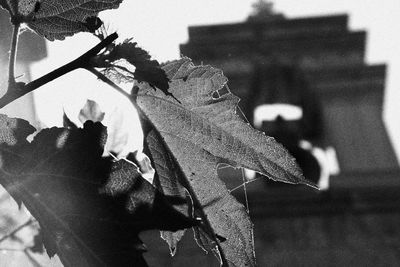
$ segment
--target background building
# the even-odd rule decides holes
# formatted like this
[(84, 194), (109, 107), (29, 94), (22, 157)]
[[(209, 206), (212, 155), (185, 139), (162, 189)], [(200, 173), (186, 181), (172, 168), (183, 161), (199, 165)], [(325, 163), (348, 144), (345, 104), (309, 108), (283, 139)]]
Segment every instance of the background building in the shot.
[[(284, 185), (260, 179), (246, 185), (250, 205), (250, 214), (255, 224), (256, 253), (259, 266), (397, 266), (400, 261), (400, 229), (398, 225), (400, 199), (397, 195), (400, 188), (400, 174), (396, 158), (382, 121), (382, 105), (385, 81), (386, 65), (367, 65), (364, 61), (366, 41), (366, 32), (348, 30), (348, 15), (340, 15), (292, 19), (287, 19), (281, 14), (274, 13), (269, 4), (259, 6), (246, 22), (234, 24), (189, 27), (189, 42), (181, 46), (182, 54), (192, 58), (197, 63), (210, 64), (220, 67), (228, 77), (231, 91), (241, 97), (240, 107), (251, 123), (286, 145), (302, 166), (307, 177), (315, 181), (330, 176), (326, 191), (318, 192), (303, 186)], [(238, 174), (224, 169), (221, 173), (230, 186), (234, 186), (232, 180)], [(281, 110), (271, 116), (271, 106)], [(238, 197), (244, 199), (238, 192)]]

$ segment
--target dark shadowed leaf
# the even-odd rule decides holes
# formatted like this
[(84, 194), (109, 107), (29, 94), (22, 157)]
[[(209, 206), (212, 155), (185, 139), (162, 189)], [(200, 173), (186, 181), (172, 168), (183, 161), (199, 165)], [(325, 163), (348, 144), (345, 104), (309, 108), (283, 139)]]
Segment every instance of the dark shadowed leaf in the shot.
[(26, 136), (34, 130), (27, 122), (19, 119), (10, 119), (1, 114), (0, 119), (0, 157), (1, 161), (0, 182), (17, 201), (23, 202), (41, 226), (44, 244), (49, 255), (57, 254), (65, 266), (146, 266), (142, 256), (143, 246), (138, 236), (139, 231), (150, 229), (160, 229), (173, 231), (193, 225), (192, 220), (175, 211), (161, 193), (143, 178), (137, 166), (125, 160), (116, 161), (101, 157), (106, 136), (105, 127), (98, 123), (86, 122), (84, 128), (74, 129), (56, 128), (46, 129), (37, 134), (31, 143), (26, 141)]
[(66, 114), (64, 110), (63, 115), (63, 127), (66, 128), (74, 129), (78, 128), (75, 123), (72, 122)]
[(88, 30), (90, 32), (94, 32), (98, 29), (103, 25), (103, 22), (97, 17), (88, 17), (83, 24)]
[(25, 23), (33, 30), (37, 33), (52, 41), (56, 39), (63, 40), (66, 36), (70, 36), (79, 32), (93, 32), (102, 24), (101, 20), (97, 18), (98, 13), (103, 10), (117, 8), (123, 0), (1, 0), (0, 5), (9, 11), (13, 20)]

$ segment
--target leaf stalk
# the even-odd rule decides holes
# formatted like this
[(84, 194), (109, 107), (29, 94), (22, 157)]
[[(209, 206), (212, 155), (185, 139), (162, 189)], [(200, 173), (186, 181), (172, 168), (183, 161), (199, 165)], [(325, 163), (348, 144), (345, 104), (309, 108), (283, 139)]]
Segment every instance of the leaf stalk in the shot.
[[(126, 97), (127, 97), (129, 100), (131, 96), (124, 90), (116, 84), (113, 82), (103, 74), (97, 70), (93, 67), (86, 67), (88, 68), (84, 68), (93, 74), (100, 80), (104, 82)], [(136, 106), (135, 107), (136, 109)]]
[(7, 234), (0, 238), (0, 243), (12, 237), (18, 232), (24, 228), (30, 225), (36, 221), (32, 218), (26, 221), (26, 222), (19, 226), (11, 232)]

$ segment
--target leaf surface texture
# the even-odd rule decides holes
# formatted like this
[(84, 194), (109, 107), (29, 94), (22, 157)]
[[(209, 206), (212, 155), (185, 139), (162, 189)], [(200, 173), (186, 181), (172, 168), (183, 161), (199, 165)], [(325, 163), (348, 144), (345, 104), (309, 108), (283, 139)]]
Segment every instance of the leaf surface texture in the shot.
[[(221, 257), (221, 263), (231, 266), (255, 266), (252, 224), (244, 207), (231, 196), (224, 184), (217, 176), (217, 164), (226, 163), (236, 167), (242, 167), (254, 170), (274, 180), (291, 183), (313, 184), (305, 180), (300, 169), (294, 159), (285, 148), (272, 138), (254, 129), (240, 118), (236, 112), (239, 99), (228, 90), (223, 94), (227, 80), (221, 70), (208, 66), (195, 66), (188, 57), (168, 63), (162, 67), (169, 79), (169, 92), (173, 97), (165, 94), (144, 83), (140, 84), (137, 100), (138, 106), (151, 122), (155, 130), (160, 135), (155, 139), (165, 145), (165, 149), (175, 163), (175, 174), (167, 173), (162, 169), (166, 160), (154, 159), (156, 171), (162, 173), (159, 177), (165, 180), (165, 185), (170, 185), (172, 180), (186, 180), (189, 184), (180, 184), (189, 190), (194, 203), (194, 216), (209, 221), (213, 231), (205, 227), (195, 227), (195, 236), (199, 245)], [(154, 136), (146, 142), (155, 143)], [(202, 209), (206, 213), (202, 217)], [(155, 154), (151, 150), (150, 155)]]
[(29, 26), (32, 30), (50, 40), (63, 40), (66, 36), (70, 36), (76, 33), (88, 31), (93, 32), (101, 25), (101, 21), (97, 17), (98, 13), (103, 10), (117, 8), (123, 0), (1, 0), (0, 5), (9, 11), (12, 17), (20, 19)]

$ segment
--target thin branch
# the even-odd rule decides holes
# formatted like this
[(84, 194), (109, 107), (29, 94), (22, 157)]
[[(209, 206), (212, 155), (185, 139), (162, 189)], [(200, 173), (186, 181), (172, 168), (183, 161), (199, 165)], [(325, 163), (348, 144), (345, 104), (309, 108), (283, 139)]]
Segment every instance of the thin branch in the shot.
[(114, 64), (111, 64), (109, 65), (115, 68), (117, 68), (130, 74), (134, 76), (134, 72), (131, 71), (125, 67)]
[(249, 180), (245, 182), (244, 182), (237, 186), (229, 190), (229, 193), (233, 193), (232, 192), (237, 190), (243, 187), (248, 184), (256, 181), (262, 178), (254, 178), (256, 179)]
[(15, 234), (24, 228), (30, 225), (34, 222), (36, 221), (32, 218), (31, 218), (23, 224), (19, 226), (11, 232), (0, 238), (0, 243), (8, 239), (9, 238), (13, 237)]
[(18, 23), (16, 24), (15, 24), (13, 28), (12, 39), (10, 48), (9, 65), (8, 87), (9, 90), (14, 87), (15, 83), (15, 66), (16, 58), (18, 43), (20, 24)]
[(30, 261), (32, 265), (32, 266), (37, 267), (41, 267), (41, 264), (33, 257), (29, 251), (29, 248), (25, 248), (24, 251), (24, 253), (26, 256)]
[[(126, 97), (130, 100), (131, 97), (129, 93), (128, 93), (116, 84), (113, 82), (102, 73), (97, 70), (93, 67), (86, 67), (88, 68), (84, 68), (93, 74), (100, 80), (104, 82), (113, 88)], [(135, 107), (136, 109), (136, 106)]]
[(94, 47), (79, 57), (72, 61), (53, 71), (25, 85), (20, 85), (20, 87), (15, 87), (16, 90), (12, 91), (13, 92), (8, 91), (0, 100), (0, 108), (2, 108), (10, 103), (26, 94), (31, 92), (45, 84), (66, 74), (74, 70), (81, 68), (89, 68), (91, 59), (97, 55), (101, 50), (111, 44), (114, 40), (118, 38), (117, 33), (113, 33), (106, 38)]
[[(246, 204), (246, 210), (249, 215), (250, 210), (249, 212), (249, 204), (247, 190), (247, 182), (245, 177), (244, 168), (241, 168), (241, 172), (243, 185), (245, 200)], [(253, 246), (254, 248), (254, 243)]]
[(0, 247), (0, 251), (3, 252), (25, 252), (25, 248), (9, 248), (3, 247), (5, 248)]

